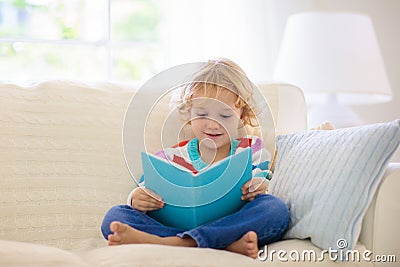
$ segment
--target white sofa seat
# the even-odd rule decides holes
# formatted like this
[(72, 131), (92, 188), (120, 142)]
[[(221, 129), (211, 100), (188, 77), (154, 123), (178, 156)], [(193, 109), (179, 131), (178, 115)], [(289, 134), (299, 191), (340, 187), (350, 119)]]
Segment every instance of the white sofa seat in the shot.
[[(94, 249), (79, 251), (73, 251), (63, 250), (55, 247), (29, 243), (25, 242), (5, 241), (0, 240), (0, 266), (55, 266), (59, 267), (70, 266), (82, 267), (91, 266), (146, 266), (163, 267), (186, 266), (194, 267), (213, 266), (226, 266), (239, 267), (248, 266), (248, 267), (264, 265), (267, 266), (287, 266), (287, 264), (295, 264), (298, 266), (309, 266), (314, 264), (328, 266), (345, 267), (362, 266), (373, 266), (372, 262), (350, 263), (341, 262), (333, 263), (327, 259), (323, 262), (317, 261), (322, 252), (309, 241), (293, 239), (274, 243), (268, 246), (268, 252), (276, 251), (273, 256), (265, 259), (262, 254), (259, 261), (234, 253), (223, 250), (175, 247), (171, 246), (140, 244), (116, 246), (108, 247), (104, 246)], [(305, 251), (316, 251), (315, 256), (312, 261), (302, 260), (302, 255), (296, 259), (295, 254), (289, 255), (290, 252), (295, 250), (302, 254)], [(359, 244), (354, 248), (362, 252), (366, 250), (364, 245)], [(285, 251), (289, 254), (278, 256), (278, 251)], [(308, 259), (307, 253), (304, 259)]]
[[(135, 88), (110, 83), (90, 84), (68, 81), (49, 81), (30, 86), (23, 86), (6, 83), (0, 85), (0, 266), (212, 266), (250, 266), (264, 264), (275, 266), (291, 263), (309, 267), (310, 262), (298, 262), (274, 260), (264, 262), (222, 250), (187, 248), (151, 245), (129, 245), (108, 247), (100, 232), (101, 221), (106, 211), (114, 205), (125, 203), (126, 197), (135, 185), (126, 167), (122, 151), (122, 129), (124, 114)], [(400, 233), (394, 225), (400, 218), (398, 189), (400, 185), (400, 165), (391, 165), (365, 217), (362, 232), (356, 249), (360, 251), (371, 250), (375, 253), (400, 255)], [(275, 122), (277, 135), (306, 129), (306, 107), (302, 92), (296, 87), (283, 84), (259, 86), (269, 102)], [(321, 251), (307, 240), (284, 240), (268, 246), (269, 251), (315, 250), (317, 254)], [(327, 260), (315, 264), (329, 266), (373, 266), (379, 263), (365, 262), (334, 263)], [(158, 140), (154, 140), (153, 144), (156, 150)], [(384, 266), (396, 266), (387, 262)]]

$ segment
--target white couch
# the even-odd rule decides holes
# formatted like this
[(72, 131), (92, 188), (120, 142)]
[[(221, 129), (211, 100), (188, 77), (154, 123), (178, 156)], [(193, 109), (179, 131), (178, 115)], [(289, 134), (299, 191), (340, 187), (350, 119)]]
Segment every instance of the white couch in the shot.
[[(379, 266), (378, 262), (331, 262), (328, 258), (321, 262), (293, 261), (284, 262), (275, 257), (272, 262), (270, 258), (265, 262), (221, 250), (171, 247), (154, 245), (128, 245), (108, 247), (100, 232), (100, 224), (105, 213), (111, 206), (124, 203), (128, 194), (135, 185), (125, 165), (122, 146), (122, 129), (124, 113), (134, 92), (131, 87), (108, 83), (91, 84), (69, 81), (49, 81), (30, 86), (23, 86), (7, 83), (0, 83), (0, 266), (254, 266), (264, 264), (270, 266), (280, 266), (285, 264), (339, 266)], [(399, 201), (400, 165), (391, 164), (365, 216), (361, 235), (356, 249), (360, 251), (370, 250), (375, 254), (400, 256), (400, 232), (396, 226), (400, 216)], [(306, 109), (303, 94), (297, 87), (280, 84), (259, 87), (269, 102), (275, 120), (277, 135), (306, 129)], [(268, 250), (298, 251), (313, 250), (320, 252), (309, 240), (282, 240), (268, 246)], [(396, 263), (382, 263), (382, 266), (396, 266)], [(159, 142), (155, 139), (152, 146), (157, 147)]]

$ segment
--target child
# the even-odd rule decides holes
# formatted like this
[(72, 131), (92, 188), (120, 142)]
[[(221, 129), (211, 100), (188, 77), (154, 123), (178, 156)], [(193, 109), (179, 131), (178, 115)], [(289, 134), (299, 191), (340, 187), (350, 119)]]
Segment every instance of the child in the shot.
[(255, 106), (253, 98), (253, 86), (239, 66), (227, 59), (210, 60), (196, 75), (191, 83), (183, 89), (178, 105), (181, 114), (186, 115), (190, 118), (189, 123), (194, 134), (195, 138), (158, 152), (158, 156), (175, 162), (195, 172), (200, 170), (230, 155), (237, 153), (247, 147), (251, 146), (252, 150), (253, 177), (242, 188), (242, 200), (249, 201), (239, 211), (217, 220), (186, 231), (163, 225), (146, 214), (147, 211), (163, 208), (164, 204), (162, 197), (143, 187), (139, 187), (133, 190), (128, 199), (128, 205), (115, 206), (108, 211), (102, 223), (102, 232), (110, 245), (115, 245), (131, 243), (145, 243), (223, 249), (256, 258), (258, 253), (258, 247), (281, 239), (289, 223), (289, 211), (287, 207), (281, 200), (274, 196), (266, 194), (267, 163), (270, 159), (270, 154), (266, 151), (260, 138), (252, 136), (239, 138), (239, 131), (244, 125), (256, 126)]

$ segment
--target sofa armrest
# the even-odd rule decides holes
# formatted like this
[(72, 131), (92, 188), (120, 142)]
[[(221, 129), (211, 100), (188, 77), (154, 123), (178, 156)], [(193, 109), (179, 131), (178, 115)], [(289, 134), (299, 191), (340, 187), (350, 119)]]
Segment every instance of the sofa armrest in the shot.
[(365, 215), (359, 240), (370, 250), (376, 255), (378, 254), (385, 255), (400, 255), (400, 248), (399, 244), (400, 236), (400, 231), (397, 226), (400, 219), (400, 188), (400, 163), (390, 163), (386, 169), (381, 183)]

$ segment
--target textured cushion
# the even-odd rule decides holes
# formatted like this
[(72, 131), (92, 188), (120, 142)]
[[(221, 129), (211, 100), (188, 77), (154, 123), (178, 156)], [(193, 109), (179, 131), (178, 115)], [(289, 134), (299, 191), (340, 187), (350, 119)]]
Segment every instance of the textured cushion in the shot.
[(134, 185), (126, 169), (123, 156), (121, 132), (124, 112), (133, 92), (113, 86), (92, 86), (80, 83), (64, 82), (47, 82), (31, 87), (25, 87), (4, 84), (0, 85), (0, 128), (0, 239), (40, 243), (70, 249), (81, 249), (94, 247), (106, 244), (100, 232), (101, 219), (111, 206), (125, 202), (126, 197)]
[[(311, 242), (324, 249), (338, 249), (337, 245), (341, 246), (345, 245), (345, 249), (352, 249), (356, 243), (361, 229), (363, 216), (378, 186), (386, 166), (391, 156), (398, 146), (400, 139), (400, 130), (399, 125), (400, 119), (389, 123), (375, 124), (359, 127), (339, 129), (330, 131), (307, 131), (277, 137), (277, 144), (278, 157), (274, 176), (269, 185), (270, 193), (279, 196), (288, 204), (291, 214), (291, 221), (285, 238), (311, 238)], [(338, 239), (345, 239), (338, 245)]]

